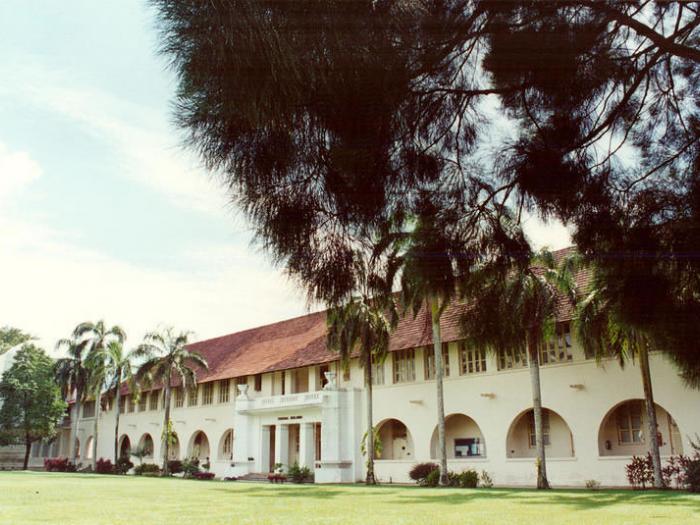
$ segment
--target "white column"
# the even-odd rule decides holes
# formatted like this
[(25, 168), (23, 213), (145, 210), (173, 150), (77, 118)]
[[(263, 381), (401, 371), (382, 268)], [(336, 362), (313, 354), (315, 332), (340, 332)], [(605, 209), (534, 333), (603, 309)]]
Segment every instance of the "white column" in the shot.
[(309, 392), (313, 392), (321, 390), (321, 386), (319, 370), (319, 366), (313, 366), (308, 368), (309, 379), (308, 382), (309, 388)]
[(314, 469), (315, 457), (314, 423), (300, 423), (300, 439), (299, 462), (301, 466), (305, 466), (313, 470)]
[(289, 432), (288, 425), (284, 424), (276, 425), (275, 444), (275, 463), (280, 463), (288, 467)]
[(270, 426), (262, 426), (261, 429), (260, 452), (259, 459), (256, 463), (257, 469), (260, 472), (269, 472), (270, 460)]
[(291, 394), (296, 393), (297, 389), (296, 381), (295, 380), (296, 378), (293, 370), (286, 370), (282, 372), (285, 376), (285, 394), (287, 395)]

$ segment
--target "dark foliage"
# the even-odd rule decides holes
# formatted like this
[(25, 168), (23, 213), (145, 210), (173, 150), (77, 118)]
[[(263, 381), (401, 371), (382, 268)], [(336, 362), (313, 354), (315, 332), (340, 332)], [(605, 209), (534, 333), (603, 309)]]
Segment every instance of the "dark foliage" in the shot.
[(44, 467), (47, 472), (76, 472), (76, 466), (70, 463), (68, 458), (46, 458), (44, 461)]
[(197, 472), (192, 474), (192, 478), (199, 480), (210, 480), (214, 479), (215, 475), (214, 473), (210, 472)]
[(141, 475), (159, 475), (161, 471), (160, 466), (156, 464), (145, 463), (134, 467), (133, 471), (134, 475), (140, 476)]
[(99, 458), (96, 463), (96, 468), (95, 472), (99, 474), (110, 474), (114, 473), (114, 466), (110, 459)]
[(134, 465), (127, 456), (121, 456), (118, 460), (114, 468), (115, 473), (122, 475), (126, 474), (130, 469), (134, 467)]
[(168, 472), (171, 474), (177, 474), (183, 472), (183, 465), (182, 461), (178, 460), (169, 460), (168, 463)]
[[(466, 238), (473, 239), (489, 213), (500, 217), (504, 205), (513, 208), (516, 223), (524, 210), (571, 222), (580, 251), (602, 268), (616, 296), (630, 306), (627, 323), (650, 331), (657, 346), (669, 352), (684, 369), (688, 381), (700, 384), (698, 349), (700, 304), (700, 166), (700, 112), (696, 96), (700, 88), (700, 16), (695, 2), (647, 2), (435, 0), (430, 2), (367, 0), (230, 1), (154, 0), (162, 27), (162, 50), (179, 76), (176, 116), (191, 145), (224, 182), (252, 222), (261, 244), (307, 289), (310, 298), (337, 304), (354, 289), (357, 277), (354, 271), (358, 243), (419, 217), (424, 196), (442, 211), (474, 213)], [(490, 125), (499, 121), (490, 101), (496, 99), (512, 125), (506, 135)], [(436, 239), (433, 265), (447, 266), (446, 251), (453, 248)], [(458, 259), (468, 260), (471, 250), (463, 250)]]
[(689, 491), (696, 493), (700, 493), (700, 458), (695, 458), (687, 463), (685, 470), (685, 483)]
[(310, 468), (305, 466), (300, 467), (298, 463), (294, 463), (288, 470), (287, 475), (290, 480), (295, 483), (304, 483), (313, 482), (314, 478), (314, 474)]
[(184, 473), (184, 477), (194, 477), (195, 474), (201, 472), (199, 458), (191, 458), (183, 461), (182, 464), (182, 472)]
[(435, 463), (429, 462), (424, 463), (420, 463), (413, 466), (409, 472), (409, 477), (413, 480), (420, 483), (423, 480), (433, 471), (437, 469), (439, 470), (439, 466)]

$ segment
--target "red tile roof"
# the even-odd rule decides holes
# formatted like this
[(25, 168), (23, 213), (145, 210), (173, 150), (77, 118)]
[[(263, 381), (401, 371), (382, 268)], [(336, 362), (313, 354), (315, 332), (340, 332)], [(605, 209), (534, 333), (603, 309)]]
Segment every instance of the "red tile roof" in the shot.
[[(318, 312), (303, 316), (191, 344), (189, 348), (200, 353), (208, 362), (210, 370), (198, 372), (198, 383), (326, 363), (337, 360), (337, 354), (326, 349), (326, 312)], [(421, 308), (415, 318), (411, 312), (403, 316), (390, 340), (390, 351), (429, 345), (432, 341), (430, 320), (425, 308)], [(459, 327), (459, 320), (467, 305), (462, 302), (455, 302), (447, 307), (441, 318), (442, 341), (449, 342), (462, 339)], [(569, 300), (562, 296), (558, 306), (558, 319), (563, 322), (572, 318), (573, 309)], [(577, 277), (578, 286), (585, 286), (590, 278), (588, 271), (582, 271)], [(554, 253), (558, 260), (569, 254), (574, 248), (567, 248)]]

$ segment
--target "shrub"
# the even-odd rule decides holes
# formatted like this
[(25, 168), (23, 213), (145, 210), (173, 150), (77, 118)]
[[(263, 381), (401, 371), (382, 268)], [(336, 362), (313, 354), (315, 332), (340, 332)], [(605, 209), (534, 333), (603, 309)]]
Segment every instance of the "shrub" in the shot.
[(101, 474), (112, 474), (114, 471), (114, 467), (110, 459), (105, 459), (101, 458), (96, 461), (96, 473)]
[(68, 458), (46, 458), (44, 461), (44, 467), (46, 471), (51, 472), (75, 472), (76, 470), (75, 465), (69, 462)]
[(134, 468), (134, 475), (160, 475), (160, 468), (157, 464), (147, 463), (145, 464), (141, 464), (135, 467)]
[(420, 482), (419, 482), (421, 486), (428, 487), (437, 487), (439, 484), (440, 476), (440, 472), (439, 468), (433, 470)]
[(600, 484), (601, 483), (596, 480), (592, 479), (585, 481), (585, 487), (590, 490), (599, 490), (600, 488)]
[(697, 457), (693, 459), (688, 461), (685, 468), (685, 484), (688, 490), (696, 493), (700, 492), (700, 458)]
[(199, 462), (199, 458), (191, 458), (183, 461), (182, 464), (182, 470), (184, 474), (184, 477), (193, 477), (200, 472)]
[(483, 487), (484, 488), (492, 488), (493, 486), (493, 480), (489, 473), (485, 470), (483, 470), (480, 475), (479, 480), (479, 486)]
[(272, 483), (283, 483), (286, 481), (286, 477), (284, 474), (276, 473), (272, 473), (268, 475), (268, 480)]
[(306, 467), (307, 466), (301, 467), (295, 462), (288, 470), (287, 474), (293, 483), (298, 483), (313, 482), (314, 476), (310, 468)]
[(183, 465), (182, 461), (178, 460), (169, 460), (167, 464), (168, 464), (168, 472), (171, 474), (175, 474), (182, 473), (183, 471)]
[(645, 457), (633, 456), (631, 461), (625, 468), (628, 481), (633, 488), (638, 489), (644, 489), (649, 484), (653, 484), (653, 473), (652, 462), (650, 454)]
[(413, 466), (409, 473), (409, 477), (413, 480), (420, 484), (427, 478), (430, 473), (437, 469), (439, 470), (439, 466), (437, 464), (430, 462), (420, 463)]
[(134, 465), (127, 456), (121, 456), (118, 460), (114, 468), (114, 471), (116, 474), (125, 475)]
[(215, 474), (211, 472), (197, 472), (193, 474), (193, 478), (195, 479), (202, 480), (212, 480), (215, 476)]
[(479, 478), (479, 474), (474, 470), (470, 469), (462, 472), (457, 475), (458, 486), (462, 488), (475, 488), (478, 486)]

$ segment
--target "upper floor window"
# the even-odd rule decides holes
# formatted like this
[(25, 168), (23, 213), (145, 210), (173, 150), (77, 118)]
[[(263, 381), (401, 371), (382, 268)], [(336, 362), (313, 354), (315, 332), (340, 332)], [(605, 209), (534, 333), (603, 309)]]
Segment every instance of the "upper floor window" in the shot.
[(372, 359), (372, 364), (371, 368), (372, 382), (375, 385), (382, 385), (385, 383), (384, 362), (385, 361), (377, 359), (373, 354)]
[(198, 402), (198, 388), (199, 387), (195, 386), (191, 388), (190, 388), (188, 392), (188, 406), (197, 406)]
[(230, 379), (219, 380), (219, 403), (228, 403), (230, 396)]
[(175, 389), (175, 407), (178, 408), (183, 407), (184, 403), (184, 389), (181, 387), (179, 387)]
[[(430, 380), (435, 379), (436, 375), (435, 360), (435, 356), (433, 346), (423, 347), (425, 380)], [(447, 343), (442, 343), (442, 357), (444, 376), (449, 376), (449, 351)]]
[[(543, 437), (544, 445), (549, 447), (550, 443), (550, 424), (549, 413), (546, 409), (542, 409), (542, 417)], [(534, 410), (529, 412), (529, 448), (536, 448), (536, 438), (534, 418)]]
[(459, 346), (460, 374), (462, 375), (478, 373), (486, 371), (486, 352), (482, 349), (480, 350), (468, 348), (465, 342), (461, 342)]
[(82, 417), (85, 418), (91, 418), (95, 416), (95, 401), (87, 401), (83, 403), (82, 412)]
[(145, 411), (147, 406), (147, 401), (148, 393), (143, 393), (139, 398), (139, 400), (138, 411), (141, 412)]
[(393, 353), (393, 373), (394, 383), (398, 383), (415, 381), (415, 354), (414, 349), (405, 349)]
[(544, 365), (548, 364), (569, 362), (573, 360), (571, 338), (569, 323), (562, 323), (557, 325), (555, 335), (544, 343), (540, 349), (540, 364)]
[(259, 393), (262, 389), (262, 374), (256, 374), (254, 377), (254, 390)]
[(515, 369), (527, 367), (527, 358), (524, 349), (520, 350), (510, 350), (498, 352), (498, 370), (511, 369)]
[(158, 403), (160, 394), (160, 390), (155, 390), (150, 393), (149, 409), (154, 411), (159, 409), (158, 408)]
[(621, 406), (616, 411), (616, 419), (618, 438), (618, 444), (636, 444), (644, 442), (643, 427), (643, 414), (641, 402), (628, 402)]
[(136, 407), (136, 403), (133, 397), (129, 395), (127, 407), (129, 413), (131, 413), (135, 411)]
[(119, 405), (119, 409), (120, 413), (125, 413), (126, 411), (126, 404), (127, 398), (125, 397), (120, 397)]
[(213, 400), (213, 396), (214, 382), (206, 382), (202, 387), (202, 405), (208, 405), (212, 404)]

